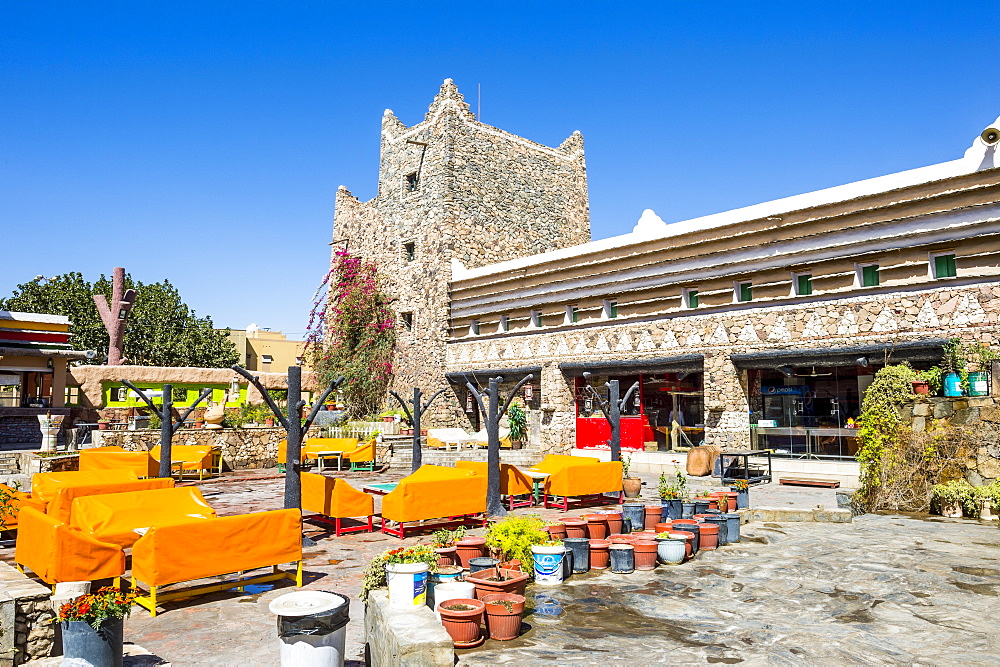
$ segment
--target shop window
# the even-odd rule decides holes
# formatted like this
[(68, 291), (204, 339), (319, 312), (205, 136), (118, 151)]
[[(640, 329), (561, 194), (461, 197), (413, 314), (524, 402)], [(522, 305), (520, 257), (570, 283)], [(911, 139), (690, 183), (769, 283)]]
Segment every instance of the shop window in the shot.
[(811, 295), (813, 291), (812, 278), (812, 274), (803, 273), (795, 274), (795, 294), (798, 296), (807, 296)]
[(615, 319), (618, 315), (618, 305), (616, 300), (604, 300), (603, 305), (603, 314), (605, 319)]
[(419, 176), (418, 172), (413, 172), (404, 176), (404, 188), (405, 192), (410, 193), (417, 191), (419, 187)]
[(404, 253), (407, 262), (411, 262), (415, 260), (415, 242), (408, 242), (403, 244)]
[(471, 320), (469, 327), (469, 335), (480, 335), (480, 320)]
[(684, 308), (693, 309), (698, 307), (699, 303), (699, 293), (697, 289), (693, 288), (687, 288), (682, 291), (682, 302)]
[(573, 305), (568, 305), (570, 306), (566, 306), (565, 321), (566, 324), (573, 324), (579, 322), (579, 311), (577, 306)]
[(506, 315), (501, 315), (499, 319), (498, 328), (498, 333), (505, 333), (509, 331), (509, 317)]
[(109, 402), (123, 402), (127, 401), (128, 389), (122, 386), (120, 387), (112, 387), (109, 391)]
[(402, 324), (405, 331), (412, 332), (413, 330), (413, 312), (401, 312), (400, 315)]
[(871, 264), (861, 265), (859, 267), (859, 281), (861, 287), (875, 287), (880, 285), (879, 265), (876, 262)]
[(21, 399), (21, 373), (0, 372), (0, 407), (19, 407)]
[(540, 310), (532, 310), (530, 316), (530, 322), (531, 326), (535, 328), (539, 328), (543, 326), (542, 313)]
[(745, 282), (740, 282), (736, 284), (736, 297), (738, 302), (749, 302), (753, 300), (752, 287), (752, 282), (747, 281)]
[(930, 256), (932, 259), (933, 277), (937, 279), (956, 277), (957, 273), (956, 264), (956, 257), (954, 253), (943, 253)]

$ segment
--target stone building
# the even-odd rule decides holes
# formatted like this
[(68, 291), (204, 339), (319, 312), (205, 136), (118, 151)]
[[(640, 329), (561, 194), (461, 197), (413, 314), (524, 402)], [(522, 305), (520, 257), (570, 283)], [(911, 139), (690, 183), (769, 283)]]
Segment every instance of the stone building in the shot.
[(436, 419), (471, 427), (480, 425), (464, 384), (499, 375), (511, 384), (530, 371), (536, 378), (524, 396), (532, 418), (533, 442), (551, 453), (605, 445), (608, 429), (583, 391), (585, 371), (598, 388), (611, 378), (639, 388), (623, 422), (623, 447), (661, 451), (702, 442), (730, 447), (764, 446), (791, 460), (851, 464), (858, 443), (852, 425), (866, 387), (879, 367), (903, 359), (922, 369), (941, 362), (942, 344), (952, 336), (996, 347), (1000, 330), (1000, 131), (1000, 120), (977, 137), (960, 159), (667, 225), (648, 209), (630, 234), (589, 242), (582, 138), (576, 132), (557, 149), (546, 148), (477, 122), (449, 79), (421, 123), (408, 130), (387, 111), (383, 124), (379, 195), (363, 204), (342, 188), (337, 197), (335, 241), (348, 241), (351, 252), (379, 259), (392, 277), (402, 324), (398, 388), (419, 385), (428, 390), (450, 380), (453, 401)]

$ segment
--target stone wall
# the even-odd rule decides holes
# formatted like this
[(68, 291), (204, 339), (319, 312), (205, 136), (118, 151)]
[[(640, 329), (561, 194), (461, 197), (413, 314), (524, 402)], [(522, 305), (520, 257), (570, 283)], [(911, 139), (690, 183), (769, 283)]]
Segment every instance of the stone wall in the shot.
[(920, 432), (931, 431), (940, 427), (952, 426), (968, 428), (974, 433), (978, 444), (965, 455), (966, 477), (971, 484), (978, 485), (989, 484), (1000, 478), (1000, 399), (992, 397), (968, 397), (956, 398), (922, 397), (913, 402), (908, 411), (911, 429)]
[[(7, 563), (0, 562), (0, 630), (0, 664), (19, 665), (29, 661), (48, 657), (54, 648), (55, 626), (51, 621), (54, 617), (49, 588), (30, 579)], [(13, 655), (13, 662), (7, 662)]]
[[(250, 428), (237, 429), (185, 429), (177, 432), (172, 440), (173, 444), (190, 445), (208, 445), (222, 447), (224, 470), (230, 470), (273, 467), (277, 465), (278, 443), (287, 436), (282, 428)], [(95, 446), (120, 446), (133, 451), (148, 450), (159, 443), (160, 430), (144, 429), (132, 431), (95, 431)], [(306, 437), (320, 437), (320, 428), (313, 426)]]

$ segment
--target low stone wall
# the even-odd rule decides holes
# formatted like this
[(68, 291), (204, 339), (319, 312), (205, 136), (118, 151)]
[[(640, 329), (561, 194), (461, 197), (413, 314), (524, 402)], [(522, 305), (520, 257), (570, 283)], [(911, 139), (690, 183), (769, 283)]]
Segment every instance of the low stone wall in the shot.
[(921, 397), (911, 404), (908, 415), (911, 428), (917, 432), (928, 431), (941, 427), (953, 426), (974, 429), (978, 445), (974, 451), (968, 451), (965, 461), (967, 479), (974, 485), (988, 484), (1000, 478), (1000, 401), (993, 397)]
[[(278, 443), (287, 436), (282, 428), (250, 428), (236, 429), (183, 429), (177, 432), (172, 440), (173, 444), (190, 445), (208, 445), (222, 447), (225, 469), (267, 468), (277, 466)], [(148, 450), (159, 443), (160, 433), (159, 429), (142, 429), (133, 431), (118, 430), (94, 431), (95, 446), (120, 446), (128, 450), (137, 451)], [(313, 426), (308, 433), (308, 437), (319, 437), (319, 429)]]
[(780, 507), (753, 507), (737, 511), (741, 516), (741, 523), (747, 523), (752, 521), (767, 522), (808, 522), (831, 523), (852, 523), (853, 515), (850, 509), (830, 509), (819, 507), (811, 509)]
[(431, 609), (425, 605), (411, 609), (394, 609), (389, 606), (387, 590), (376, 590), (369, 593), (365, 614), (365, 661), (371, 667), (412, 667), (453, 666), (455, 659), (452, 640)]
[(45, 457), (29, 452), (19, 453), (18, 460), (19, 469), (23, 474), (30, 475), (38, 473), (74, 471), (79, 470), (79, 455), (75, 453), (62, 453), (57, 456)]
[(50, 589), (30, 579), (6, 563), (0, 562), (0, 646), (0, 665), (20, 665), (31, 660), (49, 657), (54, 647), (56, 625), (51, 622), (54, 616), (50, 600)]

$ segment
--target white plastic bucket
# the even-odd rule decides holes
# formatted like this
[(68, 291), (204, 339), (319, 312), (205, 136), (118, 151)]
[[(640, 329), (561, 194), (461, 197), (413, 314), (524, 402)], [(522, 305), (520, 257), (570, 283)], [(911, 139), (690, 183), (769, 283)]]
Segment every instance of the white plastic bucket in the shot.
[(458, 581), (436, 584), (434, 588), (435, 604), (435, 613), (440, 621), (440, 614), (438, 610), (441, 604), (450, 600), (457, 599), (476, 599), (474, 584), (470, 582)]
[(563, 564), (566, 548), (561, 544), (557, 546), (532, 546), (535, 575), (535, 583), (539, 585), (557, 585), (562, 583), (564, 571)]
[(349, 600), (344, 595), (321, 591), (297, 591), (278, 597), (269, 604), (270, 611), (278, 616), (279, 651), (281, 667), (343, 667), (346, 637), (346, 627), (349, 620)]
[(426, 604), (426, 590), (429, 574), (429, 566), (425, 563), (408, 563), (406, 564), (389, 564), (385, 565), (388, 588), (390, 606), (396, 608), (407, 608), (411, 609)]

